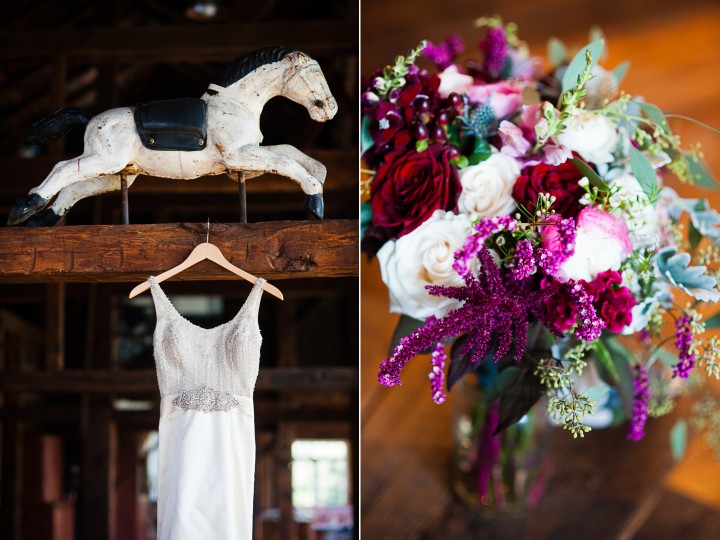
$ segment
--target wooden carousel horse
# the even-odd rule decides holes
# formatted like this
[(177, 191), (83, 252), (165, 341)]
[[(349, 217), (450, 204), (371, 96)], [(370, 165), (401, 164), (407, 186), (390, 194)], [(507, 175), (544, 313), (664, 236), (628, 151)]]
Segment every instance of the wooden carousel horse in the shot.
[[(115, 108), (89, 118), (77, 108), (60, 109), (53, 115), (36, 123), (29, 136), (29, 142), (38, 144), (62, 137), (75, 125), (86, 124), (83, 154), (76, 158), (57, 163), (44, 181), (15, 203), (8, 220), (8, 226), (27, 221), (28, 225), (56, 225), (75, 203), (86, 197), (121, 189), (121, 178), (130, 186), (139, 174), (183, 180), (209, 175), (228, 174), (236, 179), (239, 172), (248, 179), (266, 173), (280, 174), (296, 181), (306, 195), (306, 207), (319, 218), (323, 217), (323, 184), (327, 173), (324, 165), (290, 145), (261, 146), (260, 115), (266, 102), (276, 96), (283, 96), (305, 106), (314, 121), (325, 122), (337, 113), (337, 105), (318, 63), (303, 53), (283, 47), (273, 47), (245, 54), (234, 61), (200, 99), (191, 98), (152, 103), (146, 106)], [(55, 196), (53, 203), (41, 213)]]

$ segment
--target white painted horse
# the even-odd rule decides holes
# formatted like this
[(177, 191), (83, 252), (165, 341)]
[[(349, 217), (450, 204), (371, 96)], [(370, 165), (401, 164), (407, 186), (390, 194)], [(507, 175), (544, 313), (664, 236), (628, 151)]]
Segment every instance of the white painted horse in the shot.
[(108, 110), (89, 120), (75, 109), (62, 109), (44, 122), (45, 127), (34, 129), (47, 132), (30, 134), (49, 140), (60, 137), (69, 131), (72, 124), (87, 123), (84, 139), (84, 153), (77, 158), (57, 163), (47, 178), (24, 198), (16, 201), (8, 220), (8, 225), (19, 224), (44, 209), (56, 194), (56, 199), (46, 212), (28, 221), (28, 225), (53, 225), (59, 222), (72, 206), (83, 198), (121, 189), (121, 175), (126, 176), (128, 186), (141, 174), (176, 179), (192, 179), (207, 175), (228, 174), (237, 181), (237, 173), (244, 173), (247, 179), (266, 173), (275, 173), (288, 177), (298, 183), (306, 195), (306, 205), (319, 219), (323, 217), (323, 184), (327, 173), (324, 165), (289, 145), (259, 146), (263, 138), (259, 123), (262, 108), (269, 99), (281, 95), (306, 107), (312, 119), (321, 122), (331, 119), (337, 111), (337, 106), (318, 63), (303, 53), (282, 47), (274, 47), (249, 53), (235, 60), (201, 98), (206, 103), (207, 139), (204, 149), (195, 151), (159, 151), (145, 148), (137, 132), (134, 117), (134, 108), (126, 107)]

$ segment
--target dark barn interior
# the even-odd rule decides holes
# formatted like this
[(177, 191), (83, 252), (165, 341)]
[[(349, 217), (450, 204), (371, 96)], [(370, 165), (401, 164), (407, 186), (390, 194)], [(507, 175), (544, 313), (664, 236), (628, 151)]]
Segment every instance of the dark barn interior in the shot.
[[(351, 538), (358, 489), (357, 364), (358, 337), (357, 202), (358, 4), (354, 1), (271, 0), (259, 3), (224, 0), (197, 2), (110, 0), (35, 0), (0, 4), (0, 159), (3, 171), (0, 192), (0, 340), (0, 536), (4, 539), (155, 539), (159, 396), (152, 349), (155, 315), (149, 292), (131, 300), (126, 297), (134, 285), (181, 262), (195, 245), (209, 237), (231, 262), (276, 284), (286, 296), (283, 303), (265, 294), (259, 313), (263, 337), (261, 368), (255, 395), (257, 453), (253, 528), (255, 539)], [(278, 97), (269, 102), (261, 117), (264, 144), (290, 144), (327, 165), (324, 221), (318, 221), (305, 210), (303, 192), (287, 178), (267, 174), (247, 182), (247, 226), (239, 223), (238, 183), (223, 175), (183, 182), (140, 176), (129, 191), (129, 225), (122, 225), (120, 192), (80, 200), (58, 227), (4, 227), (14, 201), (42, 182), (55, 163), (82, 153), (82, 128), (45, 147), (22, 144), (32, 123), (61, 107), (81, 107), (91, 116), (111, 108), (164, 99), (201, 96), (214, 76), (239, 54), (278, 43), (300, 49), (319, 61), (340, 110), (330, 123), (313, 123), (304, 107)], [(181, 313), (194, 323), (208, 329), (234, 317), (251, 288), (248, 283), (206, 261), (162, 285)]]

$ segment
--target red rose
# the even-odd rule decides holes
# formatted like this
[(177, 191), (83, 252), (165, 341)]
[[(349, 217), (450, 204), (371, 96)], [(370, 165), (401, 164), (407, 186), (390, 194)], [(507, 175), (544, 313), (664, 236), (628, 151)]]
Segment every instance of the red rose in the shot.
[(572, 217), (576, 219), (578, 214), (583, 207), (578, 201), (584, 193), (583, 188), (579, 186), (578, 182), (582, 177), (571, 161), (569, 160), (557, 166), (542, 164), (526, 167), (516, 181), (513, 190), (513, 198), (530, 212), (534, 212), (539, 193), (548, 193), (555, 196), (556, 200), (552, 207), (556, 213), (564, 217)]
[(371, 187), (372, 225), (386, 230), (389, 237), (394, 238), (407, 234), (416, 228), (429, 218), (435, 210), (455, 210), (461, 187), (456, 169), (449, 162), (449, 147), (439, 144), (434, 144), (422, 153), (412, 150), (399, 154), (390, 152), (379, 166)]

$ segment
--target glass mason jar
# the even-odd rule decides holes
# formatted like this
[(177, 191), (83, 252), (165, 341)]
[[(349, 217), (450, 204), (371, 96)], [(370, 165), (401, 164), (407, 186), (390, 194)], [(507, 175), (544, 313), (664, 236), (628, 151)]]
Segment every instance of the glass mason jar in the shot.
[(538, 503), (543, 493), (546, 480), (549, 476), (550, 457), (546, 450), (549, 431), (545, 398), (541, 399), (519, 422), (505, 429), (497, 435), (493, 435), (498, 422), (500, 407), (499, 399), (487, 404), (475, 373), (466, 376), (457, 383), (450, 394), (450, 398), (453, 415), (454, 447), (452, 483), (455, 494), (466, 504), (484, 509), (490, 513), (513, 513)]

